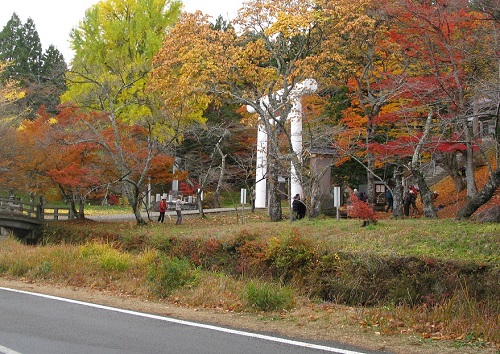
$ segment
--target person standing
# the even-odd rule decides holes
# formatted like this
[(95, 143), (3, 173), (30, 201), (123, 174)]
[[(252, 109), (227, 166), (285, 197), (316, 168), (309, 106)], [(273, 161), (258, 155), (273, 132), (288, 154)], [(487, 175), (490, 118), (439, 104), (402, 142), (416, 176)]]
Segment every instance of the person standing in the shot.
[(294, 221), (298, 219), (299, 205), (301, 203), (297, 194), (293, 197), (292, 206), (292, 221)]
[(181, 195), (178, 195), (175, 204), (175, 209), (177, 216), (176, 225), (180, 225), (182, 221), (182, 208), (184, 203)]
[(159, 222), (163, 223), (164, 221), (165, 213), (167, 209), (166, 197), (164, 196), (162, 196), (161, 200), (159, 203), (159, 211), (158, 222)]
[(417, 195), (419, 191), (418, 187), (410, 186), (409, 186), (404, 196), (403, 205), (404, 215), (408, 217), (410, 214), (410, 205), (414, 210), (417, 209), (416, 203)]
[(387, 188), (385, 194), (386, 203), (387, 205), (385, 211), (388, 212), (389, 210), (393, 211), (393, 197), (392, 193), (389, 188)]
[(306, 213), (306, 206), (304, 202), (300, 199), (300, 195), (298, 193), (296, 196), (298, 200), (298, 219), (302, 219), (305, 217)]

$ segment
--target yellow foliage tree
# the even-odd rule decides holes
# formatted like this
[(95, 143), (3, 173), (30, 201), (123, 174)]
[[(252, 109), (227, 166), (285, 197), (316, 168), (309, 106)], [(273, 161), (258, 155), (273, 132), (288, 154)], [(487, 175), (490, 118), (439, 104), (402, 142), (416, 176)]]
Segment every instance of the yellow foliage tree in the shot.
[[(76, 52), (67, 76), (68, 90), (62, 97), (63, 102), (77, 106), (83, 110), (98, 111), (105, 115), (109, 123), (105, 126), (86, 120), (87, 129), (94, 134), (93, 139), (100, 144), (112, 163), (121, 182), (126, 197), (134, 212), (138, 224), (145, 224), (140, 212), (141, 196), (156, 154), (167, 150), (176, 139), (180, 131), (180, 120), (161, 110), (155, 92), (147, 92), (145, 88), (152, 68), (152, 58), (160, 47), (166, 32), (176, 22), (180, 12), (181, 2), (176, 0), (103, 0), (87, 10), (84, 20), (71, 33), (72, 45)], [(125, 144), (129, 137), (125, 137), (124, 125), (147, 134), (140, 134), (141, 140), (136, 146), (145, 146), (144, 157), (139, 161), (128, 158)], [(181, 116), (188, 121), (193, 116)], [(114, 137), (111, 144), (108, 136)]]
[(278, 187), (278, 177), (284, 168), (289, 169), (283, 163), (293, 161), (297, 171), (301, 171), (300, 160), (293, 152), (289, 125), (283, 117), (287, 117), (292, 107), (290, 95), (297, 84), (308, 78), (314, 77), (313, 63), (310, 59), (322, 38), (319, 26), (321, 19), (313, 1), (305, 0), (284, 1), (254, 0), (245, 3), (234, 23), (238, 31), (231, 27), (225, 30), (217, 30), (202, 13), (185, 14), (166, 38), (161, 49), (155, 59), (155, 68), (151, 87), (162, 95), (164, 102), (170, 102), (177, 94), (196, 100), (205, 100), (207, 95), (251, 107), (262, 117), (267, 117), (262, 120), (269, 138), (268, 153), (268, 178), (270, 190), (270, 217), (274, 222), (282, 219), (280, 191)]

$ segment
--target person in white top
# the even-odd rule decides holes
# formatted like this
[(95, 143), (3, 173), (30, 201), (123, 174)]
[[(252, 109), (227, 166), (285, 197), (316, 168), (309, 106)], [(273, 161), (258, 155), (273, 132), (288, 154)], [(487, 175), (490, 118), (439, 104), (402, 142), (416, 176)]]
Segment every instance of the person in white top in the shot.
[(182, 199), (181, 195), (178, 195), (177, 199), (175, 203), (175, 209), (177, 216), (177, 218), (176, 225), (180, 225), (182, 221), (182, 207), (184, 203)]

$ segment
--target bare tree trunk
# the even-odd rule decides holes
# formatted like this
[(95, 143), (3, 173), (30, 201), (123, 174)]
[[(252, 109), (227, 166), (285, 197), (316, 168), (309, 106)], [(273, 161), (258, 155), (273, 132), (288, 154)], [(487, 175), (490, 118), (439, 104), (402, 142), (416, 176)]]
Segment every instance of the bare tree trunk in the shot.
[[(374, 173), (375, 169), (375, 158), (373, 153), (372, 153), (368, 147), (367, 155), (367, 186), (368, 204), (372, 206), (375, 204), (375, 177)], [(367, 128), (367, 132), (366, 143), (367, 147), (374, 141), (375, 127), (373, 123), (369, 123)]]
[(225, 173), (226, 165), (226, 160), (227, 154), (223, 154), (221, 149), (219, 145), (217, 143), (217, 149), (219, 153), (221, 156), (221, 161), (220, 172), (218, 182), (214, 193), (214, 197), (215, 207), (220, 208), (221, 203), (220, 202), (220, 193), (222, 186)]
[(424, 176), (420, 170), (412, 170), (412, 175), (417, 181), (419, 188), (422, 200), (423, 208), (423, 212), (425, 216), (431, 218), (436, 217), (436, 211), (433, 205), (432, 192), (426, 184)]
[(375, 163), (375, 159), (372, 153), (368, 152), (367, 157), (367, 164), (368, 168), (367, 173), (367, 186), (368, 204), (372, 207), (375, 203), (375, 176), (373, 172), (374, 171)]
[(307, 183), (304, 187), (304, 195), (300, 201), (306, 205), (306, 212), (309, 218), (313, 218), (318, 216), (320, 212), (321, 208), (321, 197), (319, 185), (317, 178), (312, 178), (307, 181)]
[(70, 215), (77, 218), (82, 219), (84, 218), (83, 208), (82, 207), (81, 211), (77, 211), (76, 206), (74, 195), (71, 195), (71, 197), (69, 197), (64, 188), (59, 184), (58, 183), (58, 187), (62, 197), (65, 201), (70, 203)]
[(79, 201), (79, 208), (77, 216), (77, 218), (82, 219), (86, 218), (85, 217), (84, 208), (85, 203), (83, 198), (80, 198)]
[(468, 125), (466, 120), (464, 123), (464, 132), (465, 134), (467, 151), (466, 156), (466, 173), (465, 178), (467, 186), (467, 196), (472, 199), (477, 193), (477, 187), (474, 176), (474, 155), (472, 146), (470, 133)]
[(270, 161), (268, 169), (269, 171), (269, 176), (268, 180), (269, 184), (269, 208), (270, 220), (274, 222), (282, 220), (281, 195), (279, 188), (279, 183), (278, 179), (279, 173), (278, 167), (276, 166), (277, 162), (275, 160), (274, 156)]
[(130, 182), (124, 181), (123, 183), (123, 187), (128, 200), (130, 206), (132, 207), (135, 218), (138, 225), (146, 225), (147, 223), (143, 218), (141, 212), (141, 207), (140, 192), (136, 185), (135, 185)]
[(268, 149), (268, 177), (269, 199), (269, 205), (268, 203), (270, 220), (274, 222), (281, 221), (282, 219), (281, 194), (279, 189), (280, 159), (280, 151), (278, 145), (279, 137), (281, 130), (279, 125), (272, 126), (266, 118), (266, 129), (268, 133), (269, 140)]
[(76, 209), (76, 204), (73, 198), (72, 200), (71, 198), (70, 203), (70, 215), (72, 215), (78, 218), (79, 218), (79, 214), (77, 210)]
[(200, 217), (205, 217), (205, 216), (203, 208), (203, 199), (202, 201), (203, 188), (202, 190), (201, 188), (197, 190), (197, 201), (199, 213)]
[(393, 215), (396, 217), (401, 217), (403, 216), (403, 212), (402, 208), (403, 204), (403, 189), (402, 178), (403, 174), (400, 166), (394, 169), (394, 175), (395, 186), (392, 192), (393, 196)]
[(450, 152), (448, 153), (444, 153), (439, 155), (438, 163), (442, 163), (442, 167), (446, 170), (452, 179), (455, 187), (455, 191), (458, 192), (462, 191), (466, 186), (465, 180), (461, 174), (460, 174), (456, 152)]
[(429, 112), (427, 117), (423, 134), (418, 143), (413, 155), (411, 165), (411, 170), (412, 174), (416, 179), (419, 186), (420, 192), (422, 197), (422, 201), (424, 210), (424, 215), (427, 217), (436, 217), (436, 212), (433, 206), (432, 199), (432, 194), (425, 181), (424, 175), (418, 167), (418, 162), (420, 158), (421, 151), (425, 142), (427, 138), (430, 133), (430, 127), (432, 122), (433, 112), (432, 108)]
[(456, 219), (459, 220), (469, 218), (477, 209), (490, 200), (493, 195), (500, 185), (500, 168), (498, 168), (493, 174), (480, 192), (470, 199), (468, 203), (461, 208), (456, 215)]

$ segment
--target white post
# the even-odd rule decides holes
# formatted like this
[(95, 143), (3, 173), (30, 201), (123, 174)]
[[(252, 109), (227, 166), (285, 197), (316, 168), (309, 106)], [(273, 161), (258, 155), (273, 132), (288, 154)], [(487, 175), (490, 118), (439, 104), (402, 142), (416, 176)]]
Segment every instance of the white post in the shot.
[(266, 177), (267, 171), (267, 135), (264, 124), (261, 122), (259, 122), (257, 140), (256, 163), (256, 173), (255, 196), (255, 208), (265, 208), (266, 204), (267, 190), (267, 181)]
[[(302, 159), (302, 104), (301, 106), (300, 96), (294, 98), (293, 105), (291, 111), (289, 115), (290, 123), (290, 128), (291, 140), (292, 148), (300, 163)], [(292, 160), (291, 164), (290, 187), (290, 192), (291, 194), (289, 199), (291, 205), (293, 201), (293, 196), (299, 194), (302, 199), (304, 197), (302, 187), (299, 176), (298, 177), (295, 166)]]
[(241, 198), (242, 212), (242, 224), (244, 224), (244, 207), (246, 203), (246, 189), (243, 189), (242, 187), (241, 191), (240, 200)]
[[(175, 178), (172, 182), (172, 191), (179, 191), (179, 181), (176, 179)], [(172, 171), (175, 175), (175, 173), (178, 169), (177, 167), (179, 162), (180, 165), (180, 158), (175, 157), (173, 166)], [(177, 193), (176, 192), (174, 196), (175, 198), (177, 197)]]
[[(306, 79), (295, 87), (290, 93), (290, 97), (293, 101), (293, 106), (288, 118), (292, 121), (290, 129), (291, 135), (292, 148), (299, 160), (301, 160), (302, 150), (302, 106), (300, 100), (302, 95), (317, 91), (317, 84), (315, 80), (311, 79)], [(267, 192), (267, 182), (265, 178), (267, 171), (267, 149), (268, 139), (264, 124), (260, 121), (258, 127), (257, 141), (255, 203), (255, 208), (263, 208), (266, 206)], [(302, 197), (302, 187), (294, 166), (292, 162), (291, 168), (290, 185), (291, 196), (298, 194)], [(246, 110), (250, 113), (256, 113), (255, 109), (248, 105)], [(283, 94), (283, 89), (276, 93), (278, 96)], [(261, 103), (261, 105), (267, 101), (267, 97), (264, 97)], [(260, 119), (265, 119), (265, 117), (260, 117)], [(289, 201), (292, 202), (292, 197)]]
[(148, 177), (148, 187), (147, 204), (148, 209), (150, 209), (152, 204), (151, 202), (152, 198), (151, 191), (151, 177)]
[[(300, 163), (302, 160), (302, 114), (303, 114), (302, 110), (301, 97), (305, 94), (311, 93), (317, 91), (317, 82), (313, 79), (307, 79), (296, 85), (290, 93), (290, 97), (293, 101), (293, 105), (288, 117), (290, 120), (290, 131), (292, 148)], [(293, 196), (299, 194), (300, 198), (304, 199), (301, 180), (297, 174), (295, 167), (292, 160), (291, 165), (291, 171), (290, 182), (291, 186), (290, 190), (291, 194), (290, 199), (290, 206), (293, 201)]]
[(339, 186), (335, 186), (334, 189), (334, 206), (336, 209), (336, 215), (337, 221), (340, 217), (339, 210), (341, 200), (340, 195), (341, 197), (340, 188)]

